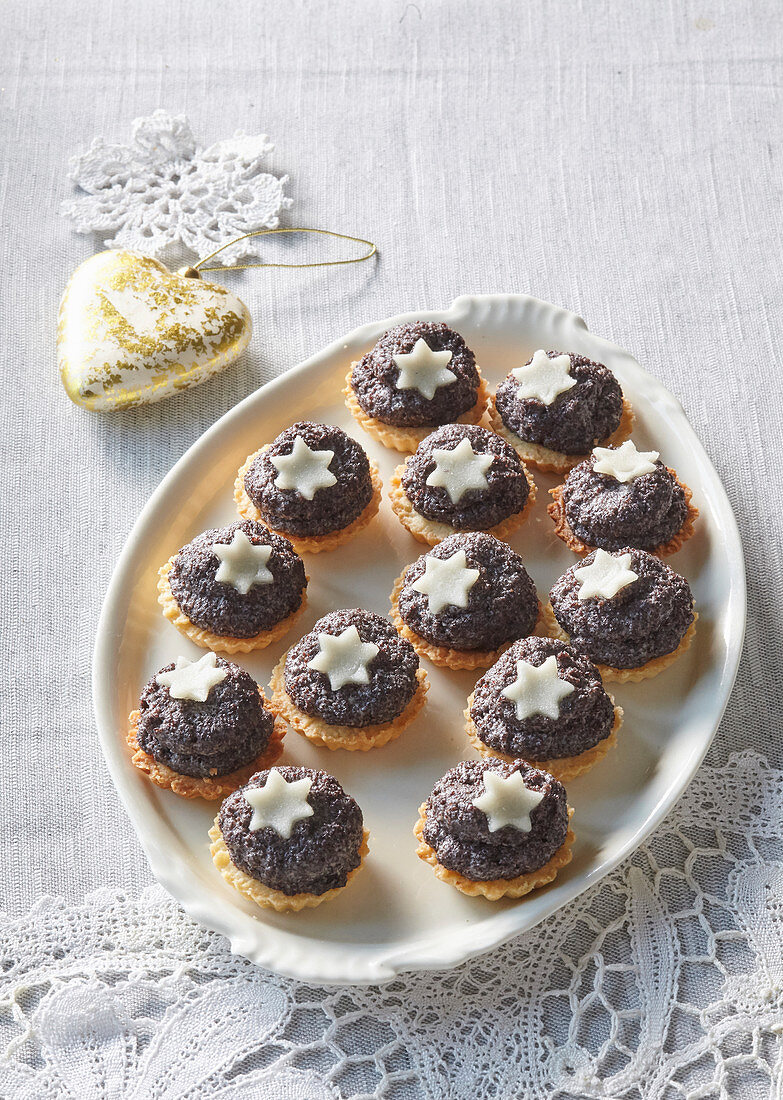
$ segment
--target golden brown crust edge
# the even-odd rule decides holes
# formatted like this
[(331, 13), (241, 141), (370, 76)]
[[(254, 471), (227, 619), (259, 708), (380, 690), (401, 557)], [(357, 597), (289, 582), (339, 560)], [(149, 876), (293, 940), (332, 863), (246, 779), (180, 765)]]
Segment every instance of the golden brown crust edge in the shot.
[[(392, 509), (402, 525), (418, 541), (430, 546), (436, 545), (451, 534), (463, 533), (450, 525), (430, 520), (418, 513), (413, 506), (403, 488), (401, 479), (404, 468), (404, 463), (396, 468), (389, 482), (388, 496)], [(505, 540), (525, 522), (534, 506), (537, 494), (536, 485), (527, 467), (522, 463), (529, 489), (529, 495), (522, 509), (492, 527), (488, 528), (486, 532), (501, 540)]]
[[(696, 632), (696, 623), (699, 617), (694, 610), (694, 619), (676, 649), (669, 653), (650, 660), (644, 665), (634, 669), (621, 669), (594, 662), (605, 682), (639, 682), (656, 676), (667, 668), (690, 647)], [(570, 643), (570, 637), (561, 627), (554, 614), (551, 603), (547, 603), (544, 607), (541, 618), (541, 636), (554, 637)]]
[(299, 607), (269, 630), (250, 638), (239, 638), (218, 635), (193, 624), (181, 610), (174, 597), (169, 584), (168, 576), (177, 555), (173, 555), (159, 570), (158, 591), (158, 601), (162, 608), (164, 616), (182, 633), (188, 637), (198, 646), (217, 652), (230, 654), (250, 652), (268, 647), (286, 634), (305, 611), (307, 603), (307, 588), (302, 589), (302, 599)]
[[(426, 802), (419, 807), (419, 818), (413, 831), (418, 841), (417, 854), (419, 858), (430, 864), (438, 878), (469, 896), (482, 896), (492, 901), (505, 897), (518, 898), (553, 881), (562, 867), (566, 866), (572, 859), (572, 845), (576, 837), (569, 825), (565, 841), (545, 865), (537, 870), (508, 880), (475, 881), (445, 867), (438, 862), (436, 853), (423, 838), (423, 831), (426, 819)], [(574, 810), (568, 807), (569, 822)]]
[(329, 552), (343, 545), (367, 527), (379, 510), (382, 492), (382, 484), (377, 465), (368, 458), (372, 487), (372, 496), (366, 507), (357, 518), (344, 528), (318, 536), (298, 536), (281, 529), (272, 528), (263, 518), (259, 510), (247, 494), (244, 483), (245, 474), (254, 461), (269, 445), (268, 444), (247, 457), (237, 474), (234, 485), (234, 499), (239, 515), (244, 519), (259, 522), (290, 541), (297, 553), (312, 553)]
[(530, 765), (550, 773), (563, 783), (587, 772), (606, 756), (609, 751), (617, 745), (617, 733), (623, 721), (623, 710), (611, 700), (614, 707), (614, 720), (609, 735), (590, 748), (575, 756), (540, 760), (524, 757), (515, 757), (493, 749), (481, 740), (470, 714), (474, 696), (471, 692), (464, 712), (466, 732), (473, 746), (480, 755), (486, 758), (494, 758), (509, 763), (516, 763), (521, 759)]
[[(186, 799), (202, 798), (209, 801), (222, 799), (240, 787), (257, 771), (270, 768), (283, 752), (283, 740), (287, 731), (284, 722), (277, 717), (266, 749), (253, 761), (230, 773), (214, 777), (194, 777), (181, 774), (155, 759), (139, 746), (138, 729), (139, 710), (133, 710), (129, 716), (129, 728), (125, 737), (132, 754), (132, 763), (156, 785)], [(270, 709), (263, 693), (259, 690), (265, 705)]]
[(287, 654), (285, 652), (273, 670), (270, 682), (273, 708), (295, 731), (314, 743), (334, 750), (365, 751), (382, 746), (399, 737), (404, 730), (418, 715), (424, 705), (429, 684), (425, 671), (419, 667), (416, 674), (418, 685), (416, 692), (402, 713), (390, 722), (360, 729), (350, 727), (330, 725), (319, 718), (307, 714), (295, 705), (285, 690), (284, 671)]
[[(488, 416), (492, 430), (505, 439), (517, 452), (525, 462), (544, 472), (567, 473), (571, 468), (589, 457), (589, 453), (578, 455), (569, 455), (521, 439), (505, 425), (498, 411), (493, 397), (489, 402)], [(635, 418), (631, 405), (624, 396), (620, 423), (614, 433), (598, 444), (602, 446), (611, 446), (625, 441), (632, 434)]]
[(268, 887), (241, 870), (232, 862), (219, 825), (219, 816), (216, 817), (209, 831), (211, 856), (214, 864), (226, 882), (244, 896), (262, 908), (270, 908), (279, 912), (292, 911), (299, 911), (305, 908), (313, 908), (335, 897), (350, 884), (361, 869), (369, 850), (368, 842), (369, 832), (365, 827), (363, 834), (363, 839), (359, 849), (360, 861), (356, 868), (348, 872), (345, 885), (327, 891), (320, 895), (305, 893), (287, 895), (280, 891)]
[[(432, 644), (412, 630), (401, 618), (398, 602), (404, 583), (407, 567), (396, 580), (390, 597), (391, 607), (391, 618), (399, 633), (412, 644), (419, 656), (428, 659), (435, 665), (453, 670), (473, 670), (477, 668), (489, 668), (513, 643), (516, 639), (508, 642), (493, 651), (469, 650), (460, 650)], [(541, 620), (541, 604), (538, 600), (538, 615), (532, 633), (535, 633)]]
[[(346, 384), (343, 390), (346, 405), (358, 425), (371, 436), (387, 448), (403, 452), (414, 452), (422, 440), (441, 425), (426, 426), (419, 428), (396, 427), (385, 423), (367, 414), (358, 403), (351, 381), (354, 364), (353, 363), (346, 377)], [(478, 424), (486, 411), (489, 399), (489, 394), (486, 382), (479, 371), (479, 383), (476, 402), (468, 411), (460, 416), (456, 422)]]
[[(580, 555), (588, 554), (597, 547), (586, 543), (576, 536), (567, 520), (563, 495), (565, 485), (561, 484), (548, 491), (554, 500), (547, 507), (547, 511), (555, 526), (555, 533), (571, 550)], [(668, 472), (672, 475), (683, 491), (687, 508), (686, 518), (680, 530), (667, 542), (656, 547), (650, 552), (660, 557), (665, 557), (677, 552), (693, 534), (695, 521), (699, 514), (698, 510), (692, 503), (692, 491), (678, 479), (675, 471), (667, 467)]]

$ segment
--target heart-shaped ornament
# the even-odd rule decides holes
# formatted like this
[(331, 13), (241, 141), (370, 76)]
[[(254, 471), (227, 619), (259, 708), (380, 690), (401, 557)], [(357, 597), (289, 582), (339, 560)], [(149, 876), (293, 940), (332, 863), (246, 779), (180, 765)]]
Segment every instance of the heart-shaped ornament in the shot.
[(58, 363), (65, 390), (76, 404), (91, 409), (118, 408), (153, 402), (202, 382), (234, 362), (248, 344), (252, 330), (250, 313), (242, 301), (223, 287), (194, 277), (172, 274), (161, 262), (127, 250), (109, 250), (94, 255), (75, 270), (62, 297), (58, 320)]

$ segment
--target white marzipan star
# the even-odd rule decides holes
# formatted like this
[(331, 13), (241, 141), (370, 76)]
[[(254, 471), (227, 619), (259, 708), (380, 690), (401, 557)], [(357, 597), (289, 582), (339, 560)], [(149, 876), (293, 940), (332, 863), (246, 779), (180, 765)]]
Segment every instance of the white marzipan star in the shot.
[(252, 809), (253, 813), (249, 825), (249, 831), (254, 832), (264, 827), (272, 827), (283, 839), (289, 839), (296, 823), (313, 815), (314, 811), (307, 799), (312, 785), (312, 779), (307, 777), (289, 782), (277, 769), (271, 769), (264, 786), (247, 788), (241, 793)]
[(515, 772), (506, 777), (489, 770), (484, 773), (484, 793), (472, 801), (472, 805), (487, 815), (489, 832), (494, 832), (508, 825), (522, 832), (530, 832), (532, 827), (530, 815), (543, 799), (545, 792), (528, 789), (525, 785), (521, 773)]
[(638, 575), (631, 569), (632, 557), (630, 553), (624, 553), (616, 557), (602, 549), (596, 549), (593, 563), (574, 569), (574, 575), (579, 583), (578, 599), (582, 601), (592, 598), (609, 599), (616, 595), (619, 591), (637, 579)]
[(541, 715), (551, 719), (557, 718), (560, 711), (560, 701), (575, 690), (572, 684), (559, 678), (556, 656), (551, 654), (540, 666), (535, 666), (529, 662), (522, 660), (516, 661), (517, 673), (515, 681), (502, 690), (501, 694), (515, 703), (517, 719), (521, 721), (536, 715)]
[(444, 449), (435, 449), (432, 454), (436, 464), (434, 469), (427, 477), (426, 484), (431, 487), (444, 487), (449, 496), (452, 504), (458, 504), (464, 494), (473, 489), (488, 489), (486, 473), (494, 460), (493, 454), (474, 453), (470, 440), (465, 436), (456, 447), (450, 450)]
[(175, 669), (156, 675), (156, 684), (169, 688), (169, 693), (172, 698), (202, 702), (206, 701), (213, 686), (222, 682), (228, 674), (225, 668), (216, 666), (217, 658), (215, 652), (208, 652), (195, 662), (183, 656), (177, 657)]
[(640, 452), (630, 439), (617, 448), (595, 447), (592, 452), (595, 458), (592, 470), (612, 477), (619, 482), (626, 483), (655, 470), (659, 455), (658, 451)]
[(334, 456), (334, 451), (329, 449), (321, 450), (311, 450), (302, 437), (297, 435), (291, 452), (286, 455), (270, 456), (270, 460), (279, 472), (273, 484), (280, 490), (296, 490), (304, 499), (312, 500), (319, 489), (328, 488), (337, 483), (337, 478), (328, 468)]
[(452, 360), (452, 352), (448, 349), (433, 351), (421, 336), (416, 342), (411, 352), (393, 355), (394, 362), (399, 369), (399, 375), (395, 383), (397, 390), (417, 389), (425, 399), (432, 400), (437, 389), (449, 385), (456, 380), (457, 375), (445, 366)]
[(362, 642), (356, 626), (351, 625), (336, 636), (323, 633), (318, 634), (319, 653), (308, 663), (308, 667), (325, 674), (329, 677), (331, 690), (335, 691), (350, 683), (365, 684), (370, 680), (368, 666), (379, 651), (379, 647), (372, 642)]
[(465, 550), (459, 550), (446, 559), (430, 556), (425, 557), (425, 573), (411, 584), (411, 588), (427, 596), (429, 613), (436, 614), (448, 606), (467, 608), (470, 591), (481, 574), (477, 568), (468, 568)]
[(236, 530), (230, 544), (216, 543), (211, 546), (212, 553), (222, 561), (216, 572), (215, 578), (218, 582), (228, 584), (241, 594), (246, 595), (252, 586), (258, 584), (264, 585), (272, 583), (274, 578), (267, 566), (268, 560), (272, 553), (272, 547), (264, 544), (257, 545), (252, 542), (243, 530)]
[(539, 349), (534, 354), (530, 363), (521, 367), (513, 369), (511, 373), (519, 384), (516, 395), (519, 400), (528, 399), (536, 399), (547, 405), (551, 405), (559, 394), (568, 390), (576, 384), (576, 379), (569, 375), (569, 371), (571, 360), (569, 355), (565, 354), (550, 358), (544, 349)]

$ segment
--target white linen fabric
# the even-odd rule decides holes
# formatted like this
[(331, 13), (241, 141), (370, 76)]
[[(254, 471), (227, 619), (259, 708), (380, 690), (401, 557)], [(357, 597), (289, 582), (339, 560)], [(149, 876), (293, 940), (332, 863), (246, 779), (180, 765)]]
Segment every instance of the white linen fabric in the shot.
[[(3, 380), (1, 526), (4, 542), (0, 613), (6, 650), (0, 766), (4, 921), (0, 933), (0, 1096), (504, 1097), (763, 1097), (783, 1089), (781, 743), (781, 515), (780, 228), (781, 6), (774, 0), (705, 0), (666, 5), (600, 0), (590, 4), (398, 0), (255, 4), (248, 0), (138, 0), (134, 5), (9, 0), (4, 9), (0, 121)], [(102, 762), (90, 710), (90, 656), (100, 603), (117, 556), (141, 506), (173, 462), (217, 417), (257, 386), (358, 324), (403, 310), (447, 305), (456, 294), (523, 291), (576, 310), (594, 331), (627, 348), (680, 398), (726, 486), (740, 523), (748, 565), (750, 619), (738, 684), (707, 762), (673, 816), (635, 856), (573, 906), (496, 953), (445, 974), (410, 976), (380, 990), (319, 990), (276, 978), (230, 956), (224, 941), (197, 928), (157, 891)], [(55, 374), (54, 339), (58, 298), (73, 268), (102, 243), (77, 234), (57, 210), (76, 196), (67, 165), (99, 135), (125, 145), (132, 120), (158, 109), (187, 116), (205, 146), (242, 132), (269, 135), (276, 146), (265, 163), (295, 202), (285, 219), (369, 237), (380, 245), (378, 262), (337, 269), (247, 272), (228, 276), (256, 321), (251, 350), (219, 379), (167, 402), (123, 414), (91, 415), (69, 404)], [(335, 243), (270, 239), (266, 259), (328, 258)]]

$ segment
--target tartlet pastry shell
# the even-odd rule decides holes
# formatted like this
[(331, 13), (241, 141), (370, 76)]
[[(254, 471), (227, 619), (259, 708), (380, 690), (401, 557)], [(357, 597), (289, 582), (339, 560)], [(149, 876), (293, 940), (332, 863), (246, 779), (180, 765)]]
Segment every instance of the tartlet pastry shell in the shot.
[(174, 597), (167, 578), (177, 555), (173, 555), (159, 570), (158, 591), (158, 601), (162, 607), (164, 616), (178, 629), (196, 644), (204, 648), (223, 653), (234, 654), (240, 652), (245, 653), (265, 648), (285, 635), (303, 613), (307, 603), (307, 589), (303, 588), (300, 606), (270, 629), (250, 638), (240, 638), (219, 635), (195, 625), (181, 610)]
[(399, 737), (403, 731), (418, 715), (424, 704), (429, 685), (425, 671), (419, 667), (416, 673), (418, 688), (404, 710), (390, 722), (361, 728), (331, 725), (320, 718), (306, 714), (292, 701), (285, 688), (284, 670), (287, 653), (282, 656), (273, 670), (270, 685), (274, 709), (295, 731), (314, 743), (334, 750), (365, 751), (382, 746)]
[[(419, 807), (419, 819), (413, 831), (418, 841), (417, 855), (424, 861), (430, 864), (438, 878), (469, 896), (482, 896), (492, 901), (505, 897), (518, 898), (554, 880), (560, 869), (572, 860), (572, 845), (576, 837), (569, 825), (565, 841), (545, 865), (536, 870), (512, 879), (502, 879), (483, 881), (474, 881), (440, 864), (434, 851), (423, 838), (423, 831), (426, 819), (426, 802)], [(568, 810), (569, 822), (574, 810), (569, 806)]]
[(268, 444), (249, 455), (239, 470), (234, 485), (234, 498), (239, 514), (243, 519), (257, 521), (289, 540), (298, 553), (316, 553), (334, 550), (348, 541), (365, 528), (377, 514), (380, 505), (382, 485), (378, 469), (373, 461), (368, 459), (373, 492), (370, 500), (359, 516), (344, 528), (321, 535), (309, 536), (297, 536), (283, 529), (274, 528), (264, 519), (259, 510), (249, 497), (245, 489), (244, 480), (246, 473), (256, 458), (268, 448)]
[[(404, 490), (401, 479), (404, 468), (403, 464), (397, 467), (390, 480), (388, 493), (391, 506), (400, 522), (416, 540), (431, 546), (436, 545), (451, 534), (466, 532), (457, 529), (448, 524), (428, 519), (416, 511)], [(524, 506), (519, 512), (514, 513), (494, 526), (486, 529), (486, 532), (501, 540), (507, 539), (527, 519), (536, 499), (537, 492), (535, 482), (523, 462), (523, 467), (529, 488), (529, 494)]]
[[(695, 634), (698, 613), (694, 611), (694, 619), (676, 649), (667, 654), (652, 659), (638, 668), (622, 669), (594, 662), (604, 682), (638, 682), (656, 676), (670, 665), (689, 648)], [(557, 621), (551, 603), (547, 602), (542, 611), (540, 636), (557, 638), (569, 642), (570, 638)]]
[(595, 745), (581, 753), (574, 756), (541, 760), (506, 754), (492, 748), (482, 741), (470, 713), (475, 694), (471, 693), (464, 714), (466, 722), (466, 732), (474, 748), (485, 758), (494, 758), (510, 763), (516, 763), (521, 759), (532, 766), (550, 773), (562, 782), (569, 780), (588, 771), (606, 755), (617, 743), (617, 733), (623, 721), (623, 710), (612, 701), (614, 708), (614, 720), (609, 735)]
[[(524, 461), (542, 471), (561, 473), (566, 473), (574, 466), (588, 458), (589, 453), (578, 455), (568, 455), (563, 452), (552, 450), (541, 445), (523, 440), (505, 425), (498, 411), (493, 397), (489, 403), (488, 416), (492, 430), (505, 439), (517, 452)], [(623, 397), (621, 421), (617, 429), (608, 437), (600, 442), (600, 446), (610, 446), (623, 442), (632, 435), (635, 417), (630, 403)]]
[[(126, 738), (132, 753), (132, 763), (159, 787), (170, 790), (178, 796), (189, 799), (202, 798), (206, 800), (221, 800), (240, 787), (257, 771), (270, 768), (283, 752), (283, 738), (287, 731), (284, 722), (277, 717), (266, 749), (254, 760), (238, 769), (224, 775), (212, 777), (195, 777), (181, 774), (155, 759), (140, 747), (138, 740), (138, 721), (141, 711), (133, 710), (129, 716), (129, 727)], [(261, 692), (265, 705), (270, 709), (267, 701)]]
[(369, 830), (364, 829), (362, 842), (359, 849), (360, 863), (348, 873), (344, 886), (331, 889), (320, 895), (305, 893), (289, 895), (269, 887), (238, 868), (231, 860), (230, 854), (220, 829), (218, 816), (209, 831), (209, 836), (211, 840), (210, 851), (214, 864), (227, 883), (247, 898), (263, 908), (270, 908), (279, 912), (290, 911), (299, 911), (304, 908), (313, 908), (333, 898), (346, 888), (361, 869), (369, 850), (368, 844)]
[[(473, 650), (460, 650), (445, 646), (439, 646), (429, 642), (410, 628), (403, 620), (399, 611), (399, 596), (404, 586), (405, 570), (395, 581), (390, 599), (391, 605), (391, 618), (399, 633), (412, 644), (419, 656), (426, 658), (436, 665), (454, 670), (472, 670), (478, 668), (489, 668), (518, 638), (505, 643), (493, 651)], [(538, 616), (531, 633), (535, 635), (541, 620), (541, 604), (539, 600), (538, 605)]]
[[(588, 554), (597, 547), (582, 541), (576, 536), (568, 523), (563, 496), (564, 483), (548, 491), (554, 500), (547, 507), (547, 511), (555, 525), (555, 533), (571, 550), (580, 555)], [(692, 491), (680, 482), (674, 470), (667, 467), (668, 471), (683, 490), (688, 511), (682, 527), (669, 541), (656, 547), (650, 552), (660, 557), (668, 556), (678, 551), (681, 547), (694, 533), (694, 523), (699, 514), (698, 510), (692, 503)]]
[[(360, 427), (379, 442), (388, 448), (403, 452), (414, 452), (422, 440), (440, 425), (435, 425), (420, 427), (403, 427), (390, 425), (366, 413), (359, 404), (352, 386), (352, 375), (354, 363), (346, 376), (346, 385), (343, 390), (346, 405)], [(478, 424), (487, 408), (489, 397), (488, 389), (485, 381), (479, 371), (479, 384), (475, 404), (454, 422)]]

